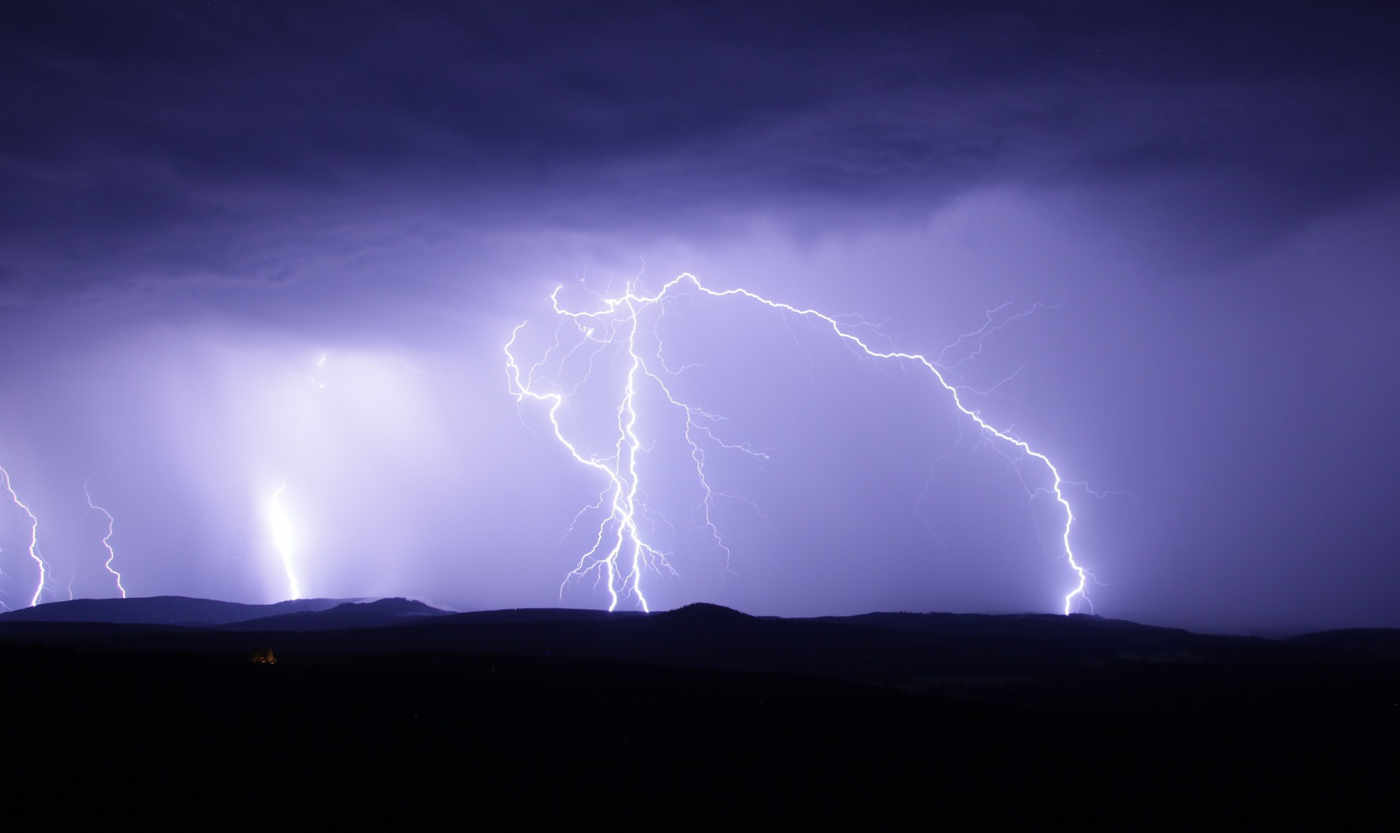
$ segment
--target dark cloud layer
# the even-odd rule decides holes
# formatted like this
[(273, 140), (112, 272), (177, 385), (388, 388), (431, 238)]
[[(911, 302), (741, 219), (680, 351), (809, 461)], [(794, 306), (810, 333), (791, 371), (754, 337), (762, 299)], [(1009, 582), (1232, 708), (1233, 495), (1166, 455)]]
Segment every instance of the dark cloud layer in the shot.
[(657, 211), (688, 214), (791, 199), (882, 202), (891, 211), (993, 180), (1146, 185), (1165, 177), (1204, 177), (1221, 191), (1210, 203), (1250, 202), (1251, 232), (1263, 234), (1384, 188), (1395, 176), (1391, 20), (1341, 11), (1129, 11), (1091, 4), (925, 9), (791, 6), (759, 10), (708, 5), (690, 10), (614, 7), (340, 5), (332, 12), (255, 4), (51, 4), (12, 21), (6, 39), (5, 241), (12, 270), (45, 281), (102, 280), (88, 266), (95, 257), (116, 257), (155, 274), (209, 271), (276, 280), (276, 266), (243, 261), (219, 243), (275, 218), (312, 234), (343, 220), (345, 204), (362, 213), (406, 188), (466, 211), (474, 223), (509, 224), (529, 215), (589, 228)]

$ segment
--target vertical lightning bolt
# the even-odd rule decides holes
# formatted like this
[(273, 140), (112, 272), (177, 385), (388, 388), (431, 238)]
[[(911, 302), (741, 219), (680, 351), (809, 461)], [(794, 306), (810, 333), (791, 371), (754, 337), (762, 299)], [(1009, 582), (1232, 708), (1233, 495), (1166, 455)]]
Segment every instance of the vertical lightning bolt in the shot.
[[(281, 561), (287, 584), (289, 599), (294, 600), (302, 598), (301, 586), (297, 576), (296, 560), (300, 543), (296, 527), (282, 499), (288, 485), (284, 481), (268, 497), (263, 507), (263, 513), (273, 545)], [(313, 364), (314, 369), (306, 376), (306, 380), (315, 391), (327, 390), (327, 384), (323, 376), (330, 353), (323, 351), (317, 354)]]
[(302, 598), (299, 584), (295, 573), (294, 562), (297, 541), (294, 527), (281, 499), (287, 484), (282, 484), (273, 493), (266, 504), (266, 516), (274, 546), (278, 553), (283, 566), (289, 589), (289, 598), (294, 600)]
[[(515, 328), (505, 346), (509, 389), (519, 402), (528, 399), (549, 404), (548, 413), (555, 437), (576, 461), (607, 476), (611, 499), (610, 513), (601, 523), (593, 545), (564, 582), (600, 568), (607, 578), (612, 611), (619, 601), (619, 586), (648, 610), (641, 584), (641, 567), (646, 563), (670, 567), (662, 554), (645, 542), (635, 520), (639, 485), (636, 395), (639, 375), (657, 385), (668, 402), (685, 413), (684, 435), (705, 494), (705, 519), (717, 545), (728, 554), (709, 511), (714, 493), (704, 472), (704, 453), (696, 443), (696, 434), (708, 435), (712, 417), (676, 398), (659, 375), (650, 369), (637, 347), (638, 317), (642, 309), (662, 304), (675, 289), (686, 283), (705, 296), (717, 299), (741, 298), (788, 315), (823, 322), (837, 338), (854, 346), (868, 357), (908, 363), (923, 370), (948, 394), (954, 406), (988, 437), (997, 440), (1042, 466), (1052, 478), (1051, 493), (1065, 515), (1060, 537), (1066, 563), (1077, 579), (1063, 599), (1063, 612), (1069, 615), (1086, 596), (1087, 570), (1080, 563), (1070, 543), (1075, 516), (1064, 489), (1068, 485), (1050, 458), (1007, 430), (997, 428), (965, 404), (959, 388), (949, 382), (935, 361), (920, 353), (875, 349), (829, 314), (776, 301), (744, 288), (711, 290), (692, 274), (684, 273), (667, 282), (653, 295), (638, 294), (629, 283), (623, 295), (602, 299), (600, 307), (589, 311), (568, 310), (560, 305), (557, 287), (550, 297), (554, 313), (579, 323), (590, 322), (613, 325), (620, 319), (628, 328), (624, 342), (630, 362), (617, 412), (618, 435), (615, 452), (606, 458), (585, 454), (563, 434), (558, 418), (566, 400), (563, 393), (537, 391), (533, 372), (524, 379), (513, 350), (525, 322)], [(1008, 322), (993, 325), (992, 316), (971, 338), (980, 338)], [(721, 446), (763, 456), (745, 447), (721, 442)], [(580, 328), (591, 340), (599, 328)], [(631, 553), (625, 572), (620, 564), (627, 551)], [(658, 361), (667, 369), (658, 347)], [(612, 543), (603, 553), (606, 540)]]
[(112, 575), (122, 598), (127, 598), (127, 593), (123, 585), (121, 575), (113, 566), (115, 555), (114, 550), (110, 542), (114, 531), (114, 518), (108, 510), (101, 506), (94, 503), (87, 483), (84, 482), (84, 491), (88, 506), (93, 510), (102, 514), (107, 522), (107, 528), (101, 542), (107, 553), (107, 558), (103, 567)]
[(757, 459), (768, 460), (769, 456), (743, 444), (727, 442), (715, 436), (711, 428), (712, 424), (722, 418), (677, 399), (663, 380), (649, 369), (643, 369), (647, 376), (655, 383), (669, 404), (680, 410), (684, 416), (682, 436), (688, 448), (698, 481), (703, 491), (702, 506), (704, 523), (715, 546), (725, 554), (727, 568), (731, 567), (732, 551), (723, 538), (713, 517), (714, 501), (717, 493), (711, 485), (705, 471), (706, 459), (705, 450), (697, 439), (697, 435), (705, 437), (718, 447), (741, 452)]
[[(540, 393), (533, 385), (533, 371), (528, 377), (523, 374), (512, 350), (525, 323), (516, 326), (504, 347), (510, 390), (519, 402), (528, 399), (549, 404), (548, 415), (555, 437), (577, 462), (602, 473), (609, 481), (600, 505), (607, 502), (609, 514), (600, 525), (592, 547), (581, 557), (575, 569), (568, 574), (560, 589), (561, 594), (570, 581), (597, 570), (606, 577), (610, 611), (615, 610), (622, 596), (631, 594), (644, 611), (650, 608), (641, 586), (641, 570), (644, 561), (669, 566), (664, 555), (643, 539), (636, 520), (636, 497), (639, 484), (637, 465), (641, 442), (636, 433), (636, 380), (644, 362), (636, 349), (637, 323), (635, 309), (631, 313), (626, 342), (629, 364), (624, 390), (616, 414), (618, 433), (614, 452), (609, 458), (585, 454), (563, 434), (559, 421), (559, 412), (565, 400), (561, 393)], [(623, 560), (630, 551), (629, 563), (624, 567)]]
[(47, 574), (47, 565), (39, 553), (37, 533), (38, 525), (37, 518), (26, 504), (21, 501), (12, 484), (9, 473), (4, 467), (0, 465), (0, 474), (4, 480), (6, 489), (15, 505), (24, 512), (31, 522), (31, 532), (28, 553), (37, 566), (39, 572), (37, 585), (30, 601), (30, 607), (36, 606), (45, 589)]

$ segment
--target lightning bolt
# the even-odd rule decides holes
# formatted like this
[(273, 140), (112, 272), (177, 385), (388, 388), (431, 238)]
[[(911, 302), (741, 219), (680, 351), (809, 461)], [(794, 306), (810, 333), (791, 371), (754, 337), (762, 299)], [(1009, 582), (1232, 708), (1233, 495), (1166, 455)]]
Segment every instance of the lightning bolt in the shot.
[(294, 600), (302, 598), (299, 584), (294, 569), (294, 563), (296, 544), (294, 526), (280, 498), (286, 489), (286, 484), (282, 484), (273, 493), (266, 504), (266, 514), (272, 537), (274, 546), (278, 553), (283, 566), (289, 589), (289, 598)]
[[(727, 442), (715, 436), (711, 429), (712, 423), (722, 418), (679, 400), (660, 377), (644, 366), (643, 371), (658, 387), (669, 404), (678, 409), (684, 414), (682, 435), (687, 445), (699, 483), (703, 491), (702, 505), (704, 524), (710, 533), (713, 543), (725, 554), (727, 570), (732, 567), (732, 550), (724, 540), (717, 525), (713, 519), (713, 504), (716, 493), (709, 481), (705, 471), (705, 451), (696, 438), (697, 434), (703, 436), (720, 448), (739, 451), (757, 459), (768, 460), (768, 455), (742, 444)], [(662, 355), (658, 346), (657, 358)]]
[[(940, 367), (960, 366), (977, 358), (982, 354), (987, 337), (1007, 327), (1013, 323), (1031, 316), (1041, 309), (1055, 309), (1056, 307), (1036, 302), (1024, 310), (1013, 313), (999, 321), (995, 317), (1011, 306), (1013, 302), (1009, 301), (984, 312), (984, 323), (976, 330), (960, 335), (952, 342), (940, 350), (935, 361)], [(947, 355), (968, 342), (973, 342), (972, 348), (961, 358), (949, 365)]]
[[(601, 306), (592, 310), (569, 310), (559, 303), (560, 286), (549, 295), (555, 316), (572, 319), (591, 340), (598, 329), (584, 322), (614, 324), (620, 316), (626, 327), (625, 347), (629, 364), (616, 414), (618, 431), (614, 454), (602, 457), (584, 453), (562, 431), (558, 416), (565, 403), (565, 394), (536, 390), (533, 370), (525, 377), (512, 350), (528, 321), (517, 325), (504, 346), (509, 390), (519, 403), (528, 399), (548, 404), (548, 416), (556, 439), (578, 463), (600, 472), (610, 481), (603, 494), (611, 496), (608, 516), (600, 523), (595, 541), (561, 585), (561, 594), (569, 581), (598, 569), (607, 578), (611, 611), (623, 596), (634, 596), (643, 610), (650, 610), (640, 582), (644, 565), (670, 567), (663, 554), (644, 539), (637, 525), (639, 479), (636, 461), (642, 446), (636, 431), (638, 419), (636, 404), (639, 376), (657, 385), (668, 403), (685, 413), (684, 434), (705, 496), (705, 521), (718, 547), (729, 553), (710, 515), (710, 502), (714, 495), (704, 471), (704, 454), (696, 442), (696, 435), (756, 456), (764, 456), (744, 446), (720, 442), (709, 433), (713, 417), (675, 397), (660, 376), (650, 369), (637, 347), (639, 310), (663, 303), (679, 286), (688, 285), (709, 298), (746, 300), (794, 317), (820, 320), (837, 336), (871, 358), (908, 363), (927, 372), (951, 399), (953, 405), (985, 435), (1013, 448), (1024, 457), (1043, 466), (1053, 480), (1049, 492), (1065, 513), (1060, 537), (1066, 563), (1078, 580), (1063, 598), (1063, 612), (1068, 616), (1080, 600), (1087, 603), (1086, 586), (1090, 576), (1073, 551), (1070, 534), (1076, 517), (1064, 491), (1067, 484), (1050, 458), (1020, 438), (987, 422), (978, 411), (966, 406), (959, 388), (950, 383), (935, 361), (920, 353), (875, 349), (828, 314), (770, 299), (746, 288), (711, 289), (692, 273), (681, 273), (651, 295), (638, 294), (630, 282), (621, 296), (601, 299)], [(996, 310), (988, 312), (986, 325), (959, 341), (979, 339), (1030, 311), (993, 324)]]
[(108, 555), (103, 567), (114, 577), (115, 584), (123, 599), (127, 598), (127, 593), (123, 585), (121, 575), (112, 565), (115, 558), (115, 553), (110, 541), (114, 531), (114, 518), (108, 510), (94, 503), (87, 483), (84, 482), (84, 492), (89, 508), (102, 514), (107, 522), (107, 530), (101, 541)]
[(12, 484), (9, 473), (4, 467), (0, 465), (0, 474), (4, 480), (6, 489), (15, 505), (24, 512), (31, 522), (31, 533), (28, 551), (31, 558), (36, 564), (39, 570), (38, 583), (30, 601), (30, 607), (37, 606), (40, 598), (45, 589), (47, 574), (47, 565), (39, 553), (37, 536), (38, 522), (37, 518), (26, 504), (21, 501)]
[[(600, 524), (593, 546), (582, 556), (575, 569), (569, 573), (560, 589), (561, 594), (570, 581), (598, 568), (606, 576), (610, 611), (615, 609), (622, 595), (631, 592), (645, 611), (650, 609), (641, 587), (641, 566), (645, 557), (656, 563), (667, 563), (664, 555), (643, 540), (636, 521), (638, 478), (636, 465), (641, 443), (635, 432), (637, 418), (635, 409), (636, 379), (643, 362), (636, 350), (637, 318), (629, 300), (631, 314), (626, 344), (630, 361), (623, 395), (616, 413), (618, 433), (614, 454), (608, 459), (582, 453), (562, 432), (558, 416), (565, 400), (561, 393), (539, 393), (523, 374), (512, 350), (525, 323), (516, 326), (504, 347), (511, 390), (519, 403), (527, 399), (549, 404), (548, 415), (555, 437), (578, 463), (603, 473), (609, 481), (601, 503), (608, 503), (609, 516)], [(630, 551), (630, 566), (624, 567), (625, 550)], [(611, 527), (616, 534), (607, 535)]]

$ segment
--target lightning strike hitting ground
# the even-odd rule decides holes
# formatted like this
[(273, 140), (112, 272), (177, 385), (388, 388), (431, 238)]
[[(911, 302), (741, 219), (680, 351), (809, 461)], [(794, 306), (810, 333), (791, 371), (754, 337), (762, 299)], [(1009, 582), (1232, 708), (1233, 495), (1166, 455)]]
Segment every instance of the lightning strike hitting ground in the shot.
[[(538, 391), (534, 374), (558, 346), (558, 340), (542, 360), (523, 373), (512, 350), (527, 322), (517, 325), (504, 346), (509, 390), (519, 403), (527, 399), (549, 404), (548, 415), (556, 439), (578, 463), (601, 472), (609, 481), (598, 508), (611, 498), (607, 516), (600, 524), (594, 542), (562, 584), (561, 594), (570, 581), (596, 571), (607, 579), (611, 611), (624, 596), (632, 596), (643, 610), (650, 610), (640, 582), (644, 566), (671, 568), (664, 554), (645, 540), (637, 524), (639, 479), (636, 461), (642, 446), (636, 431), (638, 382), (643, 379), (655, 384), (670, 405), (684, 413), (684, 437), (704, 493), (704, 521), (718, 547), (728, 556), (730, 552), (711, 516), (711, 503), (715, 494), (706, 476), (704, 450), (697, 441), (697, 435), (718, 446), (766, 459), (765, 455), (741, 445), (720, 441), (710, 430), (716, 417), (678, 399), (637, 349), (640, 310), (662, 303), (677, 287), (687, 283), (702, 294), (716, 299), (742, 298), (780, 312), (824, 322), (840, 340), (850, 343), (871, 358), (908, 362), (923, 368), (948, 393), (955, 407), (987, 435), (1016, 449), (1020, 454), (1043, 465), (1054, 481), (1048, 491), (1065, 512), (1061, 539), (1066, 562), (1078, 580), (1063, 598), (1063, 613), (1070, 614), (1080, 600), (1087, 603), (1086, 584), (1090, 577), (1073, 552), (1070, 536), (1075, 517), (1063, 488), (1068, 484), (1048, 457), (1021, 439), (992, 425), (964, 404), (959, 388), (949, 383), (937, 363), (922, 354), (874, 349), (840, 324), (836, 318), (816, 310), (775, 301), (743, 288), (714, 291), (688, 272), (667, 281), (654, 295), (640, 295), (629, 284), (622, 296), (601, 299), (601, 307), (591, 311), (573, 311), (560, 306), (558, 287), (550, 296), (555, 316), (573, 321), (587, 340), (611, 343), (620, 324), (624, 328), (628, 367), (616, 414), (618, 434), (613, 454), (602, 457), (585, 453), (562, 431), (558, 417), (565, 403), (565, 393)], [(993, 323), (993, 314), (1001, 309), (990, 312), (982, 329), (959, 341), (979, 339), (1008, 322)], [(667, 368), (658, 340), (657, 358), (664, 371), (673, 376), (683, 371)], [(614, 335), (606, 340), (597, 336), (604, 326)]]
[(267, 521), (274, 545), (282, 562), (289, 589), (289, 599), (293, 600), (302, 598), (300, 588), (294, 567), (297, 541), (294, 526), (282, 502), (281, 497), (287, 487), (284, 483), (274, 491), (265, 507)]
[(30, 601), (30, 607), (37, 606), (39, 600), (45, 589), (47, 574), (47, 565), (39, 553), (37, 534), (38, 523), (37, 518), (26, 504), (21, 501), (12, 484), (9, 473), (4, 467), (0, 465), (0, 474), (4, 480), (6, 489), (15, 505), (24, 512), (31, 522), (31, 532), (28, 552), (31, 558), (37, 565), (39, 573), (37, 586)]
[(127, 598), (127, 594), (122, 582), (121, 574), (112, 566), (115, 558), (115, 553), (110, 541), (114, 531), (114, 518), (108, 510), (94, 503), (87, 484), (84, 482), (84, 491), (89, 507), (95, 511), (100, 512), (107, 520), (107, 531), (100, 541), (107, 552), (108, 556), (104, 564), (105, 569), (112, 575), (122, 598)]

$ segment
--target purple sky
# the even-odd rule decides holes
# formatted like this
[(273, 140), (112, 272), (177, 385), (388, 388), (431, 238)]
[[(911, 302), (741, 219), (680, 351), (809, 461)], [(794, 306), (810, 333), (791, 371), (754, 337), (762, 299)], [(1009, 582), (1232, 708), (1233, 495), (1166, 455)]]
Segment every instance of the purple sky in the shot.
[[(1257, 631), (1400, 623), (1400, 522), (1395, 501), (1400, 216), (1395, 15), (1268, 9), (1257, 15), (1086, 3), (957, 9), (697, 6), (696, 11), (511, 5), (511, 11), (358, 2), (332, 15), (265, 2), (211, 9), (135, 4), (55, 4), (4, 23), (0, 79), (0, 461), (40, 520), (40, 546), (54, 573), (49, 599), (114, 594), (100, 542), (106, 521), (86, 507), (82, 483), (115, 515), (117, 563), (131, 592), (263, 601), (287, 595), (264, 506), (279, 484), (298, 531), (303, 592), (318, 596), (409, 595), (454, 608), (557, 605), (559, 583), (591, 540), (587, 521), (566, 535), (570, 520), (605, 484), (554, 443), (542, 407), (510, 398), (501, 345), (528, 318), (523, 358), (539, 358), (551, 337), (550, 290), (579, 307), (635, 278), (650, 292), (677, 273), (880, 324), (873, 345), (933, 355), (998, 312), (1036, 311), (945, 355), (971, 406), (1049, 455), (1073, 486), (1075, 550), (1100, 581), (1089, 589), (1101, 614), (1156, 623)], [(1028, 499), (1010, 448), (983, 441), (926, 374), (857, 356), (817, 326), (732, 303), (681, 297), (658, 326), (676, 363), (703, 363), (677, 380), (686, 397), (727, 417), (722, 434), (767, 452), (767, 463), (716, 450), (708, 459), (732, 570), (703, 527), (673, 413), (643, 400), (649, 520), (680, 575), (647, 577), (654, 607), (708, 600), (757, 613), (818, 614), (873, 610), (1055, 610), (1074, 577), (1062, 562), (1055, 503)], [(0, 599), (13, 608), (33, 593), (27, 519), (0, 502)], [(601, 453), (616, 427), (609, 408), (623, 369), (605, 358), (567, 423)], [(564, 595), (566, 606), (606, 604), (585, 582)]]

